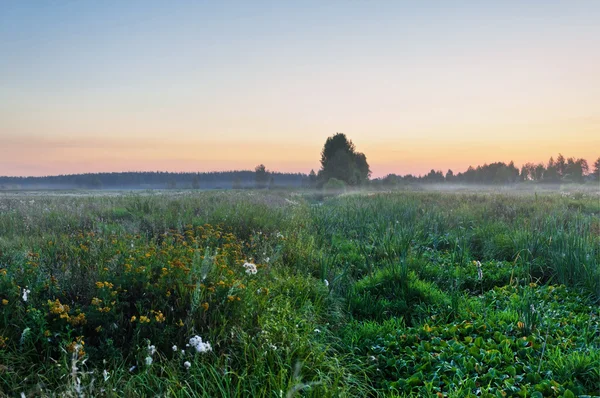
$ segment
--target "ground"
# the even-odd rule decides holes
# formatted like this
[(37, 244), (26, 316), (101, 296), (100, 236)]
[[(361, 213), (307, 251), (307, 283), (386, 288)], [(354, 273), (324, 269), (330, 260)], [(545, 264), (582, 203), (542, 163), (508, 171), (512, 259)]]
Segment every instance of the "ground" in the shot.
[(9, 396), (222, 396), (290, 397), (423, 396), (559, 396), (600, 395), (600, 340), (598, 303), (600, 295), (600, 205), (597, 191), (496, 190), (471, 188), (454, 191), (355, 192), (336, 196), (304, 191), (54, 192), (0, 192), (0, 390)]

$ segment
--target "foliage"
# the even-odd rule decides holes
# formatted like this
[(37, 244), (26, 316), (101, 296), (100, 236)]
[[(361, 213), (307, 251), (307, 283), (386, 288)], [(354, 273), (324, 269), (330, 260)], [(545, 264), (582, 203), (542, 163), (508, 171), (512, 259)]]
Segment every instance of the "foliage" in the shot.
[(352, 186), (366, 183), (371, 173), (366, 157), (363, 153), (357, 152), (353, 143), (343, 133), (339, 133), (327, 138), (321, 153), (321, 168), (318, 176), (322, 185), (334, 178)]
[(338, 195), (322, 201), (311, 193), (270, 191), (189, 192), (185, 193), (146, 193), (133, 195), (65, 194), (2, 194), (0, 204), (0, 391), (8, 395), (43, 396), (311, 396), (315, 397), (430, 396), (558, 396), (597, 395), (600, 364), (599, 312), (600, 286), (600, 208), (597, 197), (588, 193), (540, 194), (405, 192)]

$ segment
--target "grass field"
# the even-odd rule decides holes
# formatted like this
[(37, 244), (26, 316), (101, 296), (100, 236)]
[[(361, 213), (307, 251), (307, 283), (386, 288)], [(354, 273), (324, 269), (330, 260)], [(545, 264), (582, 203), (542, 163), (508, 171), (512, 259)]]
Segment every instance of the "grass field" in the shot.
[(241, 191), (107, 194), (0, 193), (0, 391), (7, 396), (23, 396), (324, 397), (426, 396), (441, 397), (522, 397), (600, 395), (600, 198), (597, 193), (431, 192), (361, 193), (327, 197), (313, 193)]

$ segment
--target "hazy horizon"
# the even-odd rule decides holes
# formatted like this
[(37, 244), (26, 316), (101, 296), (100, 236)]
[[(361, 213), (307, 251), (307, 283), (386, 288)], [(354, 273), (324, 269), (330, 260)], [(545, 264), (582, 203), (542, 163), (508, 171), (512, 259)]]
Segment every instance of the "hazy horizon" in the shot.
[(513, 0), (489, 5), (467, 1), (379, 2), (340, 1), (291, 3), (249, 2), (168, 2), (145, 1), (89, 3), (68, 1), (49, 3), (4, 2), (0, 8), (0, 176), (29, 176), (128, 171), (200, 172), (251, 169), (261, 162), (273, 171), (306, 173), (319, 169), (320, 152), (326, 138), (337, 132), (345, 133), (368, 158), (374, 178), (394, 174), (425, 174), (431, 169), (464, 171), (469, 167), (500, 161), (547, 163), (549, 156), (582, 157), (592, 163), (600, 154), (600, 24), (600, 2), (591, 1), (547, 1), (542, 6)]

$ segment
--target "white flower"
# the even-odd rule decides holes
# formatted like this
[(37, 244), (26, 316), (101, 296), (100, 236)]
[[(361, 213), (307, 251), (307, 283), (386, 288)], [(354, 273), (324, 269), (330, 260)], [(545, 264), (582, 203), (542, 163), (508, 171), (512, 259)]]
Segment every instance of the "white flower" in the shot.
[(27, 302), (28, 300), (28, 294), (32, 292), (29, 289), (25, 288), (24, 290), (23, 288), (22, 298), (24, 302)]
[(314, 329), (314, 332), (317, 333), (321, 333), (320, 329), (316, 328), (318, 329)]
[(136, 368), (135, 364), (134, 366), (133, 366), (129, 368), (129, 372), (133, 372)]
[(106, 369), (103, 371), (103, 375), (104, 381), (107, 381), (110, 377), (109, 373)]
[(480, 280), (480, 282), (483, 278), (482, 266), (480, 261), (474, 261), (476, 268), (477, 266), (478, 280)]
[(324, 279), (323, 281), (326, 287), (330, 286), (329, 285), (329, 283), (327, 279)]
[(173, 345), (172, 348), (172, 349), (175, 353), (178, 349), (177, 345)]
[(249, 275), (253, 275), (257, 273), (257, 269), (256, 265), (252, 263), (247, 262), (243, 264), (243, 266), (246, 270), (246, 273)]
[(265, 262), (268, 263), (269, 263), (270, 259), (270, 257), (266, 257)]
[(201, 337), (197, 335), (189, 339), (189, 345), (195, 348), (197, 352), (202, 353), (204, 353), (212, 351), (212, 348), (209, 342), (203, 342)]
[(145, 358), (145, 361), (146, 365), (150, 366), (153, 362), (153, 360), (151, 356), (149, 356)]
[(149, 356), (153, 356), (156, 352), (156, 349), (154, 345), (150, 345), (149, 347), (148, 345), (148, 350)]
[(185, 361), (184, 364), (183, 364), (186, 369), (189, 369), (191, 367), (191, 363), (189, 361)]

